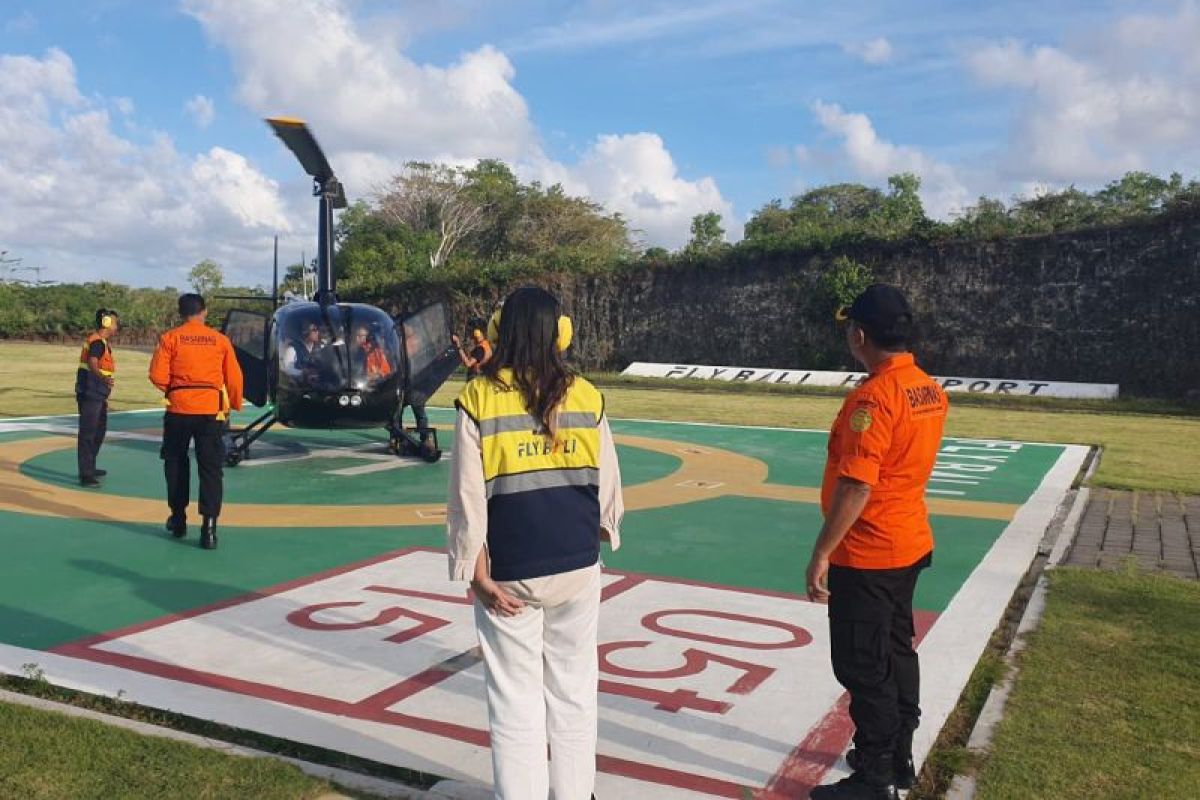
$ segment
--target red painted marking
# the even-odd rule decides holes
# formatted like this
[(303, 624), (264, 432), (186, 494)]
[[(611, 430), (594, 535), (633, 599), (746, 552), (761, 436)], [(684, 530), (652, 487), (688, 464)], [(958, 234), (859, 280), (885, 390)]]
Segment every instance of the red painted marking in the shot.
[(453, 604), (470, 606), (474, 603), (473, 593), (469, 591), (461, 595), (450, 595), (379, 585), (371, 585), (363, 588), (367, 591), (390, 594)]
[(401, 618), (407, 618), (415, 620), (419, 623), (416, 627), (399, 633), (386, 640), (401, 643), (450, 624), (449, 621), (432, 617), (398, 607), (391, 607), (380, 610), (372, 619), (353, 622), (334, 623), (319, 621), (313, 618), (315, 614), (327, 609), (357, 607), (364, 604), (359, 601), (333, 602), (310, 605), (292, 612), (285, 617), (288, 623), (304, 629), (319, 631), (338, 631), (357, 630), (389, 624)]
[[(804, 628), (787, 623), (753, 616), (706, 609), (668, 609), (648, 614), (642, 620), (643, 626), (650, 630), (664, 635), (729, 646), (760, 650), (784, 649), (804, 646), (812, 642), (812, 637)], [(749, 642), (734, 640), (723, 637), (670, 628), (659, 622), (664, 616), (689, 615), (722, 619), (770, 627), (782, 630), (791, 635), (791, 640), (782, 642)]]
[(710, 663), (724, 664), (744, 672), (726, 691), (735, 694), (748, 694), (760, 685), (775, 672), (774, 668), (759, 664), (755, 664), (692, 648), (683, 651), (684, 663), (677, 668), (662, 670), (642, 670), (622, 667), (611, 662), (607, 656), (616, 649), (643, 648), (652, 644), (648, 641), (619, 641), (602, 644), (599, 648), (599, 668), (607, 674), (628, 678), (665, 679), (693, 676), (703, 672)]
[(640, 585), (647, 580), (643, 577), (634, 575), (619, 573), (614, 574), (621, 574), (621, 578), (603, 587), (601, 594), (601, 601), (602, 603), (612, 599)]
[(383, 711), (481, 662), (482, 658), (478, 646), (462, 653), (360, 701), (356, 705), (365, 710), (373, 709)]
[(670, 692), (639, 686), (600, 679), (599, 684), (599, 692), (631, 698), (653, 703), (657, 709), (674, 713), (686, 708), (707, 713), (726, 714), (731, 708), (730, 704), (701, 697), (693, 690), (676, 689)]
[(802, 742), (793, 749), (764, 789), (753, 794), (754, 800), (783, 800), (793, 798), (807, 798), (812, 788), (819, 784), (824, 775), (843, 753), (853, 734), (854, 727), (848, 716), (849, 698), (844, 692), (835, 705), (807, 734)]
[(366, 706), (253, 681), (229, 677), (163, 663), (149, 659), (69, 644), (57, 651), (61, 654), (140, 672), (164, 678), (313, 710), (324, 713), (403, 727), (418, 731), (437, 735), (484, 747), (491, 746), (487, 732), (461, 725), (383, 710), (375, 706)]
[(409, 547), (392, 551), (364, 560), (326, 570), (265, 588), (187, 610), (173, 613), (142, 622), (87, 637), (52, 648), (48, 652), (63, 653), (63, 648), (97, 645), (118, 638), (122, 638), (170, 624), (268, 597), (371, 566), (416, 552), (439, 552), (431, 548)]
[(752, 788), (721, 779), (676, 770), (610, 756), (597, 755), (597, 766), (600, 771), (649, 783), (655, 783), (720, 797), (741, 799), (745, 797), (748, 789)]

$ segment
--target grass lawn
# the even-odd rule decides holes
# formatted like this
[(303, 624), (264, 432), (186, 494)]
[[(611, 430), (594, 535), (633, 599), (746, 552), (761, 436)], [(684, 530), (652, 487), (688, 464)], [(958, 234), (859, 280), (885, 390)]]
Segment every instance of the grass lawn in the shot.
[(1020, 671), (991, 752), (979, 776), (979, 800), (1025, 800), (1029, 798), (1200, 798), (1200, 598), (1200, 584), (1162, 576), (1062, 569), (1051, 572), (1046, 614), (1021, 658)]
[(75, 798), (145, 798), (189, 800), (239, 798), (294, 800), (332, 796), (336, 787), (305, 775), (294, 766), (270, 759), (237, 757), (175, 741), (145, 736), (95, 721), (0, 702), (0, 731), (4, 731), (4, 743), (0, 750), (0, 797), (45, 800)]

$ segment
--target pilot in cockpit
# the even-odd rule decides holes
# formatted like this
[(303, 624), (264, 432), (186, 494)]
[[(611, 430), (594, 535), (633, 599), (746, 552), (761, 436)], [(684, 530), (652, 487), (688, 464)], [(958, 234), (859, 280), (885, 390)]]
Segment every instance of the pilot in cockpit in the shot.
[(289, 342), (283, 356), (282, 367), (285, 372), (294, 379), (308, 383), (315, 382), (319, 372), (319, 354), (324, 345), (321, 340), (319, 326), (315, 323), (308, 323), (302, 328), (303, 334), (300, 339)]

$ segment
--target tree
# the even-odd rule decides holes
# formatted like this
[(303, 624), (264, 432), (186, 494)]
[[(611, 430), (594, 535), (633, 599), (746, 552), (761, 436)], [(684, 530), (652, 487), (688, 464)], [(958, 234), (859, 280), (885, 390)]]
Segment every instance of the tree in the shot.
[(212, 259), (204, 259), (196, 264), (188, 273), (188, 279), (194, 291), (203, 296), (207, 297), (212, 293), (221, 289), (224, 284), (224, 279), (222, 267)]
[(470, 181), (468, 171), (460, 167), (422, 162), (407, 162), (405, 171), (393, 177), (387, 186), (375, 195), (380, 212), (392, 221), (401, 223), (417, 233), (430, 232), (435, 233), (436, 243), (429, 253), (429, 265), (434, 269), (441, 267), (464, 239), (482, 227), (486, 208), (469, 191)]
[(721, 224), (722, 218), (718, 212), (709, 212), (695, 215), (692, 219), (691, 226), (691, 239), (684, 250), (693, 253), (708, 253), (720, 248), (724, 243), (724, 236), (725, 232)]

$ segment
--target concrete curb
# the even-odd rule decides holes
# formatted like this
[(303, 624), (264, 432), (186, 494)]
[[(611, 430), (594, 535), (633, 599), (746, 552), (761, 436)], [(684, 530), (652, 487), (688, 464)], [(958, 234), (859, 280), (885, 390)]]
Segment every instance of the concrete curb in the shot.
[[(268, 758), (292, 764), (310, 776), (326, 780), (341, 787), (397, 800), (476, 800), (473, 795), (435, 794), (441, 783), (429, 792), (392, 781), (254, 749), (151, 724), (5, 690), (0, 690), (0, 701), (37, 709), (95, 721), (144, 735), (167, 739), (221, 752), (230, 755), (249, 758)], [(324, 795), (329, 800), (343, 795)]]

